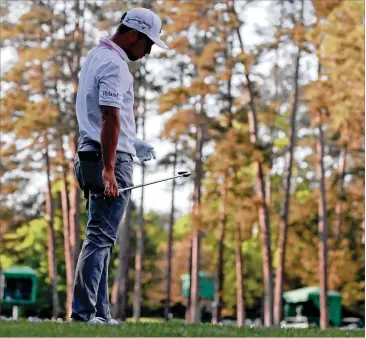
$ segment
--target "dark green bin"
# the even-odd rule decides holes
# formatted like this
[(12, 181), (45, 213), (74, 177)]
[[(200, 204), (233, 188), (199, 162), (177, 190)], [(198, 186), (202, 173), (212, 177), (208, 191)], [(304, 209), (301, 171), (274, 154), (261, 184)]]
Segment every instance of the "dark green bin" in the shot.
[(17, 305), (27, 305), (34, 304), (36, 301), (39, 284), (39, 280), (37, 272), (30, 267), (26, 266), (15, 266), (3, 270), (1, 274), (0, 290), (1, 300), (2, 304)]
[[(200, 273), (199, 271), (199, 296), (204, 299), (208, 299), (213, 300), (214, 298), (214, 278), (209, 274), (201, 271)], [(189, 291), (190, 285), (190, 274), (185, 274), (181, 276), (182, 288), (182, 296), (186, 298), (188, 298)]]

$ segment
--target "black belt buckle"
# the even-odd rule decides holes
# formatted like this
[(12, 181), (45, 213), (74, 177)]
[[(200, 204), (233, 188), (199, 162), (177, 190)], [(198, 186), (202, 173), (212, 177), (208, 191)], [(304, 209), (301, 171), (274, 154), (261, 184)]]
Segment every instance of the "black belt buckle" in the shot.
[(81, 161), (97, 162), (101, 160), (102, 160), (102, 156), (101, 152), (91, 151), (78, 151), (78, 156)]

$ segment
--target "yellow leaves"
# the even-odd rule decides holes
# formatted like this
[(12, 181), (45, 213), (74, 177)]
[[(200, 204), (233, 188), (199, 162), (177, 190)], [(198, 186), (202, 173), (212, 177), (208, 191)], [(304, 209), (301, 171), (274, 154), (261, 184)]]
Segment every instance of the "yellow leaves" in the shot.
[[(19, 188), (15, 185), (11, 183), (2, 183), (1, 188), (1, 193), (5, 195), (9, 195), (15, 193), (17, 190)], [(16, 164), (14, 168), (11, 168), (10, 163), (8, 168), (7, 166), (7, 169), (14, 169), (16, 168)], [(7, 164), (8, 166), (8, 163)]]
[(246, 71), (249, 71), (252, 65), (255, 61), (256, 59), (256, 55), (250, 54), (248, 54), (244, 52), (243, 52), (241, 53), (240, 53), (239, 57), (238, 57), (240, 61), (244, 64)]
[[(123, 12), (128, 10), (128, 9), (125, 2), (123, 1), (107, 1), (104, 5), (104, 9), (107, 13), (107, 11), (116, 12), (120, 11)], [(135, 5), (135, 6), (132, 7), (140, 7)]]
[(189, 91), (192, 96), (197, 95), (201, 95), (203, 96), (208, 94), (212, 94), (217, 92), (217, 87), (215, 84), (209, 83), (211, 84), (206, 84), (204, 80), (205, 79), (193, 79)]
[(46, 7), (48, 6), (39, 6), (35, 4), (33, 4), (32, 8), (24, 14), (19, 18), (20, 23), (23, 24), (27, 22), (30, 23), (40, 25), (44, 23), (46, 23), (52, 20), (53, 14), (53, 12)]
[(162, 113), (169, 111), (176, 106), (178, 106), (184, 104), (187, 100), (189, 96), (188, 91), (188, 89), (184, 88), (170, 88), (167, 93), (160, 96), (159, 101), (159, 112)]
[(3, 41), (12, 38), (16, 33), (16, 29), (15, 25), (8, 23), (0, 23), (0, 26), (1, 38)]
[(7, 92), (3, 101), (1, 112), (2, 128), (2, 132), (15, 132), (18, 138), (26, 138), (31, 136), (33, 132), (39, 132), (50, 126), (59, 114), (58, 110), (45, 100), (38, 102), (29, 101), (28, 99), (22, 91), (12, 90)]
[(10, 11), (9, 12), (9, 8), (2, 5), (0, 7), (0, 17), (4, 18), (4, 17), (8, 15)]
[(214, 69), (216, 62), (216, 53), (224, 49), (225, 47), (224, 45), (220, 44), (217, 42), (211, 42), (207, 44), (206, 44), (204, 48), (202, 53), (197, 60), (197, 63), (198, 67), (212, 71)]
[(56, 52), (54, 49), (48, 48), (47, 49), (38, 47), (35, 47), (31, 48), (19, 48), (18, 50), (20, 61), (18, 62), (31, 62), (35, 60), (39, 60), (39, 61), (43, 62), (47, 60), (53, 60), (56, 54)]
[(17, 88), (12, 88), (6, 92), (6, 94), (2, 100), (1, 109), (1, 114), (2, 118), (11, 113), (15, 111), (19, 111), (23, 110), (28, 99), (27, 95), (21, 89)]
[(51, 77), (53, 78), (57, 76), (60, 76), (61, 74), (61, 69), (60, 65), (54, 64), (52, 65), (48, 68), (48, 72)]
[(188, 29), (188, 28), (191, 24), (192, 20), (186, 17), (180, 17), (176, 19), (178, 20), (174, 20), (174, 23), (165, 25), (164, 28), (164, 34), (168, 36), (170, 35), (174, 35), (176, 33), (180, 32), (180, 31)]
[(307, 33), (304, 26), (302, 24), (298, 24), (292, 29), (291, 36), (294, 42), (297, 46), (301, 46), (302, 44), (306, 39), (306, 35)]
[(169, 48), (174, 50), (178, 53), (183, 53), (187, 51), (188, 47), (188, 40), (186, 36), (179, 36), (170, 41), (168, 45), (169, 45)]
[(312, 2), (314, 7), (315, 8), (317, 17), (323, 18), (328, 16), (334, 8), (335, 8), (344, 0), (328, 0), (326, 1), (314, 1)]
[(187, 29), (197, 21), (202, 21), (202, 17), (200, 13), (202, 9), (208, 3), (205, 1), (192, 1), (186, 2), (170, 1), (164, 7), (158, 12), (162, 13), (162, 17), (169, 19), (169, 24), (163, 26), (164, 35), (173, 35), (177, 33)]
[(13, 155), (16, 151), (17, 150), (15, 144), (8, 144), (8, 146), (1, 145), (0, 152), (0, 158), (8, 157), (9, 156)]
[(162, 136), (166, 138), (177, 137), (182, 134), (186, 134), (190, 126), (195, 123), (196, 119), (196, 111), (192, 109), (184, 109), (180, 110), (175, 114), (166, 122)]
[[(333, 132), (340, 131), (340, 137), (339, 142), (351, 142), (354, 147), (364, 136), (364, 28), (363, 20), (365, 14), (359, 9), (364, 9), (364, 2), (343, 1), (338, 3), (334, 1), (319, 15), (325, 19), (312, 31), (312, 39), (316, 42), (322, 68), (319, 81), (314, 82), (306, 89), (305, 94), (310, 113), (322, 111), (330, 115), (329, 121)], [(321, 2), (316, 2), (316, 6), (326, 6)]]
[(232, 71), (229, 69), (225, 69), (225, 70), (217, 74), (217, 78), (218, 80), (229, 81), (232, 76)]

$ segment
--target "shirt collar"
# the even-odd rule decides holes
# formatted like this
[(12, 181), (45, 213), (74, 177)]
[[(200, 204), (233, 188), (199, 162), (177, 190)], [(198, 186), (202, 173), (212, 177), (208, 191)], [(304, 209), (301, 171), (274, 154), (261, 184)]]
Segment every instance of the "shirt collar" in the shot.
[(101, 37), (99, 41), (99, 45), (103, 45), (117, 52), (121, 58), (128, 62), (130, 62), (130, 61), (127, 55), (123, 49), (119, 47), (119, 46), (109, 39), (108, 39)]

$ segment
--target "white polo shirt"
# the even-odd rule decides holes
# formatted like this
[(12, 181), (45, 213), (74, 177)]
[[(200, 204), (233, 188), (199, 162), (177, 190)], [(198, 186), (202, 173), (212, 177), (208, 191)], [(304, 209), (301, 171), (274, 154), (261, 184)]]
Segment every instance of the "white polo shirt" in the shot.
[(112, 106), (119, 108), (120, 128), (117, 147), (117, 151), (126, 152), (136, 157), (135, 149), (133, 145), (136, 134), (136, 129), (133, 108), (134, 99), (133, 88), (133, 78), (129, 70), (128, 64), (129, 60), (125, 52), (117, 45), (110, 40), (101, 38), (99, 45), (94, 48), (89, 52), (81, 70), (76, 102), (76, 112), (79, 128), (80, 135), (79, 140), (80, 145), (86, 144), (91, 140), (100, 143), (102, 123), (102, 117), (100, 105)]

